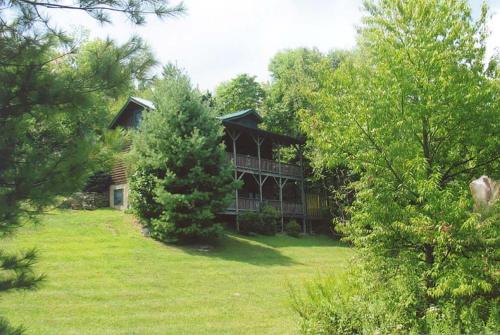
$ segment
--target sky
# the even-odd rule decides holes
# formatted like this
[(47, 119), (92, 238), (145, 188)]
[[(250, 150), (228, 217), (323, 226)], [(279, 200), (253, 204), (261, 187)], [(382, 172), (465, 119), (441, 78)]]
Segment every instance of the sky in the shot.
[[(48, 12), (54, 23), (65, 29), (86, 29), (92, 37), (110, 37), (120, 42), (124, 42), (134, 34), (140, 36), (147, 41), (161, 64), (172, 62), (185, 69), (192, 79), (193, 83), (203, 90), (213, 90), (220, 83), (243, 73), (255, 75), (259, 81), (266, 81), (270, 79), (267, 68), (270, 60), (278, 51), (289, 48), (302, 47), (315, 47), (324, 52), (334, 49), (349, 49), (355, 45), (356, 29), (362, 16), (361, 0), (184, 0), (188, 12), (181, 17), (162, 20), (150, 17), (145, 26), (135, 27), (122, 16), (113, 16), (113, 25), (101, 25), (87, 15), (69, 10), (53, 10)], [(500, 0), (488, 0), (493, 15), (489, 22), (491, 34), (488, 44), (488, 54), (491, 55), (496, 48), (500, 48)], [(470, 0), (474, 12), (479, 13), (481, 0)], [(171, 0), (172, 4), (179, 3)]]

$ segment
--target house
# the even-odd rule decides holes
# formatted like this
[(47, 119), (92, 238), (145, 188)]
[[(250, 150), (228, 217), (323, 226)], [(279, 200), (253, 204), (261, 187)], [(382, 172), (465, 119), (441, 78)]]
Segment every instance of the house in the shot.
[[(258, 127), (263, 120), (255, 110), (242, 110), (219, 117), (225, 129), (223, 140), (226, 147), (228, 160), (232, 162), (234, 167), (234, 178), (243, 181), (243, 185), (240, 189), (235, 191), (233, 201), (227, 209), (220, 214), (237, 217), (242, 211), (256, 211), (262, 203), (276, 208), (280, 214), (282, 228), (285, 221), (292, 218), (302, 221), (304, 230), (306, 232), (306, 220), (312, 220), (321, 219), (327, 205), (326, 198), (315, 194), (308, 194), (305, 188), (305, 183), (301, 152), (303, 141), (296, 138), (267, 131)], [(121, 127), (127, 129), (139, 127), (142, 113), (155, 108), (151, 101), (135, 97), (130, 97), (111, 123), (110, 128)], [(119, 209), (124, 209), (128, 207), (128, 187), (125, 167), (123, 163), (117, 163), (112, 171), (112, 182), (109, 190), (110, 206)], [(296, 161), (286, 163), (281, 159), (282, 149), (294, 147), (300, 155)]]

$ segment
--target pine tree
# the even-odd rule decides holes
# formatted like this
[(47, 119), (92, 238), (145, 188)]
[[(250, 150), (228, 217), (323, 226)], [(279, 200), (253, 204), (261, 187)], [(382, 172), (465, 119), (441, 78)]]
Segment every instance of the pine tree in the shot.
[[(179, 14), (183, 6), (171, 7), (164, 0), (142, 1), (73, 1), (69, 2), (53, 1), (22, 1), (2, 1), (0, 11), (0, 105), (0, 239), (12, 232), (28, 217), (38, 214), (48, 205), (52, 204), (57, 196), (71, 193), (80, 189), (93, 168), (101, 162), (101, 144), (106, 143), (106, 106), (122, 91), (129, 89), (133, 81), (146, 78), (149, 70), (155, 62), (147, 46), (138, 38), (132, 38), (126, 43), (120, 46), (111, 41), (98, 41), (82, 45), (74, 40), (70, 35), (53, 27), (47, 14), (58, 9), (73, 10), (88, 14), (101, 22), (109, 22), (109, 12), (120, 12), (137, 24), (144, 23), (146, 13), (153, 13), (159, 17)], [(11, 290), (35, 288), (42, 278), (33, 273), (32, 266), (37, 259), (33, 250), (15, 255), (0, 252), (0, 292)], [(19, 334), (23, 329), (10, 327), (6, 320), (0, 318), (0, 334)]]
[(201, 94), (192, 88), (189, 78), (178, 69), (168, 65), (164, 70), (164, 78), (156, 84), (154, 91), (154, 100), (156, 109), (147, 113), (137, 133), (133, 137), (133, 147), (132, 154), (135, 170), (131, 182), (131, 201), (134, 212), (140, 219), (141, 223), (148, 227), (154, 237), (162, 241), (189, 242), (210, 240), (218, 236), (222, 228), (220, 224), (215, 223), (216, 213), (227, 207), (235, 185), (232, 180), (231, 169), (222, 143), (223, 127), (213, 112), (203, 103)]

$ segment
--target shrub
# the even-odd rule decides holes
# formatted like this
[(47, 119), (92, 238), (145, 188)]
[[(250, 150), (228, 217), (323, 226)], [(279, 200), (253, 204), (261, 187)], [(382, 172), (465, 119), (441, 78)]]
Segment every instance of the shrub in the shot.
[(112, 180), (111, 175), (108, 173), (100, 171), (95, 173), (91, 176), (89, 177), (83, 190), (85, 192), (91, 192), (104, 193), (108, 192), (108, 189), (111, 184)]
[(350, 271), (316, 279), (308, 283), (302, 291), (291, 288), (292, 306), (299, 316), (301, 333), (310, 335), (323, 334), (440, 334), (498, 334), (500, 329), (499, 297), (490, 301), (486, 298), (479, 298), (469, 304), (459, 304), (449, 300), (438, 300), (430, 307), (423, 310), (417, 290), (420, 284), (414, 276), (399, 274), (381, 283), (377, 278), (380, 274), (368, 273), (356, 261)]
[(258, 212), (248, 211), (244, 212), (239, 215), (239, 225), (240, 233), (247, 235), (253, 233), (258, 233), (260, 230), (260, 217)]
[(359, 334), (363, 333), (361, 324), (364, 308), (352, 298), (354, 289), (352, 286), (353, 282), (348, 280), (347, 276), (336, 277), (332, 276), (325, 278), (319, 278), (314, 281), (307, 284), (305, 290), (298, 292), (293, 286), (291, 292), (292, 306), (300, 317), (300, 329), (302, 334), (312, 335), (321, 334), (337, 334), (342, 335)]
[(161, 216), (162, 209), (161, 205), (155, 201), (153, 190), (155, 186), (155, 172), (153, 169), (143, 168), (134, 173), (130, 179), (130, 187), (131, 191), (129, 195), (129, 199), (134, 213), (138, 218), (141, 224), (150, 228), (150, 219)]
[(252, 211), (244, 212), (239, 216), (239, 221), (240, 233), (244, 234), (248, 234), (252, 233), (266, 235), (272, 235), (276, 234), (278, 220), (279, 218), (277, 211), (273, 207), (267, 206), (263, 206), (259, 211), (255, 212)]
[(285, 226), (285, 230), (288, 235), (294, 237), (299, 237), (299, 236), (301, 232), (301, 227), (297, 221), (295, 220), (290, 220)]
[(276, 234), (279, 217), (278, 213), (276, 209), (270, 206), (262, 206), (259, 212), (260, 218), (260, 234), (267, 235), (274, 235)]

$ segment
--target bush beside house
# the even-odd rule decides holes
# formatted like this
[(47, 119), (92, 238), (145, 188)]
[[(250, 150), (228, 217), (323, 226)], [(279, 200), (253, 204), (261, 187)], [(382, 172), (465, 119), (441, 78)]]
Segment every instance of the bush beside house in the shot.
[(239, 219), (239, 223), (240, 233), (245, 234), (250, 234), (275, 235), (277, 231), (277, 227), (279, 218), (278, 212), (272, 207), (268, 206), (263, 206), (260, 210), (256, 212), (250, 211), (241, 213)]
[(285, 226), (285, 232), (290, 236), (295, 237), (299, 237), (302, 230), (302, 229), (299, 223), (295, 220), (290, 220)]

